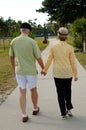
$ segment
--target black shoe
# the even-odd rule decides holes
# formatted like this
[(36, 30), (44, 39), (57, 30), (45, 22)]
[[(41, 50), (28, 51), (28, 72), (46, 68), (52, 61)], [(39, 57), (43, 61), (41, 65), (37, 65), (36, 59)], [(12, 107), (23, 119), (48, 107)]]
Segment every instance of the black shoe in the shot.
[(22, 122), (24, 122), (24, 123), (28, 121), (29, 119), (27, 115), (26, 117), (22, 117)]
[(38, 106), (37, 109), (38, 110), (33, 110), (32, 115), (37, 115), (40, 109), (39, 108)]

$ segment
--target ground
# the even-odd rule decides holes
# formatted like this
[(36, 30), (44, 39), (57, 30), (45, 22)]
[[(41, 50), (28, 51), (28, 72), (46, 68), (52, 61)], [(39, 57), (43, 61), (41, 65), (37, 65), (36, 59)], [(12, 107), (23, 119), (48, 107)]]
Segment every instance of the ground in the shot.
[(13, 78), (9, 78), (8, 81), (3, 84), (2, 83), (2, 87), (0, 84), (0, 105), (4, 102), (14, 89), (16, 88), (17, 84), (15, 79)]

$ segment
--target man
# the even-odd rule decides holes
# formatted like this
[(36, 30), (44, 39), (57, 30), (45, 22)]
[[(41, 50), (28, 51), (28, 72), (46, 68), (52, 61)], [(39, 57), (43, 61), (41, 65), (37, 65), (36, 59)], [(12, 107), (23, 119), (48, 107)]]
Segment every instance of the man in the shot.
[(22, 122), (27, 122), (29, 118), (27, 113), (26, 112), (26, 85), (27, 83), (28, 87), (31, 91), (31, 97), (34, 109), (33, 110), (32, 114), (36, 116), (39, 111), (38, 102), (38, 96), (36, 84), (37, 82), (37, 72), (38, 74), (36, 67), (36, 59), (43, 70), (44, 66), (43, 61), (41, 57), (41, 53), (38, 47), (36, 41), (31, 38), (28, 36), (30, 33), (30, 32), (32, 29), (29, 23), (24, 22), (26, 23), (22, 23), (20, 29), (21, 34), (17, 37), (12, 40), (10, 46), (9, 54), (10, 56), (10, 60), (14, 71), (16, 75), (16, 79), (19, 87), (20, 93), (20, 97), (19, 99), (20, 105), (22, 116)]
[(70, 111), (73, 107), (72, 103), (71, 102), (71, 85), (73, 76), (74, 76), (74, 80), (77, 81), (78, 79), (77, 69), (76, 62), (75, 58), (74, 51), (73, 47), (71, 45), (67, 44), (66, 40), (68, 35), (68, 31), (67, 28), (63, 27), (59, 28), (58, 34), (58, 38), (59, 38), (56, 44), (53, 44), (50, 50), (48, 58), (44, 68), (42, 72), (41, 73), (45, 75), (46, 75), (48, 69), (53, 59), (53, 75), (56, 87), (58, 97), (58, 101), (61, 113), (62, 119), (66, 119), (67, 117), (66, 115), (72, 116), (72, 112)]

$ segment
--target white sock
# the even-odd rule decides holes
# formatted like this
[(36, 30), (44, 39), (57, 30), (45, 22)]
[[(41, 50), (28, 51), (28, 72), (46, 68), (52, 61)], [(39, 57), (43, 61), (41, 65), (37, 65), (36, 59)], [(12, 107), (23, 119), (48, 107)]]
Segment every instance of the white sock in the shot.
[(22, 114), (22, 117), (27, 117), (27, 114)]
[(35, 111), (37, 111), (38, 110), (38, 106), (37, 108), (32, 109)]

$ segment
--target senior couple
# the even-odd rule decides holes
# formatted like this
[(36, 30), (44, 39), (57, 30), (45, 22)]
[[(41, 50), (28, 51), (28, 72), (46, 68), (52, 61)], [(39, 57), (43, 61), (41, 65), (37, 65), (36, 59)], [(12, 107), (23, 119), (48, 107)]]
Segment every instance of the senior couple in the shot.
[(36, 59), (39, 64), (42, 70), (41, 69), (41, 74), (46, 75), (51, 62), (53, 62), (53, 76), (56, 88), (57, 95), (58, 99), (59, 106), (62, 118), (62, 119), (66, 119), (67, 117), (67, 115), (72, 116), (72, 114), (71, 110), (73, 107), (72, 103), (71, 102), (71, 86), (73, 75), (76, 82), (78, 79), (76, 62), (75, 58), (74, 51), (73, 47), (68, 44), (67, 44), (66, 40), (68, 35), (68, 31), (67, 28), (63, 27), (60, 27), (58, 31), (58, 38), (57, 43), (53, 44), (50, 49), (48, 57), (46, 63), (45, 62), (45, 66), (41, 57), (41, 53), (37, 44), (35, 40), (34, 40), (28, 36), (30, 33), (32, 29), (31, 25), (25, 22), (21, 24), (20, 29), (21, 34), (17, 37), (12, 40), (10, 44), (9, 54), (10, 58), (10, 61), (16, 77), (16, 81), (17, 81), (20, 93), (19, 100), (20, 105), (22, 122), (27, 122), (29, 119), (28, 115), (26, 111), (26, 86), (30, 89), (31, 93), (31, 97), (33, 105), (33, 108), (32, 115), (36, 115), (39, 113), (40, 109), (38, 105), (38, 100), (37, 83), (37, 76)]

